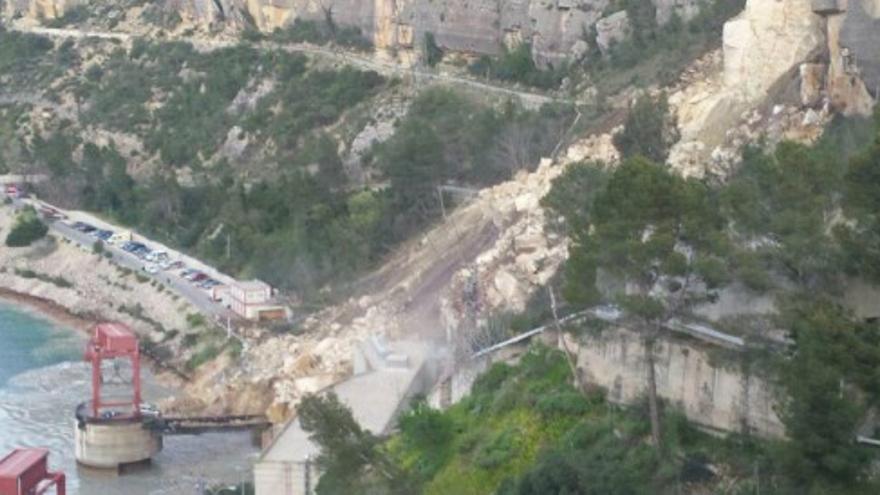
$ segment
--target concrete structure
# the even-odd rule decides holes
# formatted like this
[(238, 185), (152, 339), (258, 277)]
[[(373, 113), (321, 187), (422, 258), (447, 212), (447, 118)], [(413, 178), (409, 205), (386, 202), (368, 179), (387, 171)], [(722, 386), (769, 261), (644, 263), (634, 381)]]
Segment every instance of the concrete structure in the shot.
[[(343, 403), (351, 407), (354, 416), (361, 426), (375, 434), (383, 435), (389, 432), (400, 412), (408, 407), (409, 399), (416, 394), (427, 392), (432, 384), (435, 373), (432, 361), (428, 359), (425, 348), (420, 344), (405, 342), (388, 345), (381, 337), (372, 337), (358, 347), (354, 352), (355, 376), (331, 388)], [(320, 475), (312, 462), (319, 451), (302, 429), (297, 418), (293, 418), (281, 431), (264, 451), (254, 469), (256, 495), (311, 495)]]
[[(92, 399), (77, 409), (75, 425), (75, 457), (78, 463), (95, 468), (115, 469), (126, 464), (148, 461), (162, 449), (161, 433), (150, 429), (141, 414), (140, 354), (137, 336), (126, 326), (119, 323), (100, 323), (93, 328), (93, 335), (88, 344), (85, 359), (92, 363)], [(111, 361), (119, 374), (119, 360), (131, 360), (131, 380), (127, 381), (119, 375), (119, 381), (105, 375), (102, 362)], [(108, 400), (102, 393), (102, 388), (112, 385), (130, 388), (128, 398), (121, 397), (117, 389)]]
[(146, 426), (141, 418), (134, 418), (125, 420), (113, 420), (103, 421), (97, 420), (75, 421), (75, 456), (78, 463), (90, 467), (102, 469), (116, 469), (127, 464), (146, 462), (162, 450), (162, 436), (160, 432), (153, 431)]
[(273, 292), (271, 286), (261, 281), (255, 280), (242, 282), (236, 281), (230, 285), (228, 295), (230, 308), (239, 316), (245, 319), (259, 321), (284, 319), (287, 315), (287, 309), (283, 306), (273, 302)]
[(18, 449), (0, 460), (0, 495), (31, 495), (44, 493), (54, 485), (56, 495), (65, 495), (66, 491), (65, 474), (49, 472), (48, 467), (48, 457), (49, 451), (45, 449), (33, 448), (29, 449)]
[[(749, 368), (747, 358), (741, 352), (731, 349), (724, 353), (717, 344), (669, 335), (659, 340), (654, 347), (658, 395), (682, 411), (690, 421), (713, 431), (748, 433), (767, 438), (779, 438), (784, 436), (784, 426), (776, 411), (780, 397), (779, 392), (760, 372)], [(637, 333), (622, 327), (608, 329), (596, 334), (586, 333), (578, 337), (566, 336), (567, 346), (577, 357), (577, 368), (585, 384), (607, 389), (607, 399), (611, 402), (626, 404), (638, 403), (646, 394), (647, 362), (643, 338)]]

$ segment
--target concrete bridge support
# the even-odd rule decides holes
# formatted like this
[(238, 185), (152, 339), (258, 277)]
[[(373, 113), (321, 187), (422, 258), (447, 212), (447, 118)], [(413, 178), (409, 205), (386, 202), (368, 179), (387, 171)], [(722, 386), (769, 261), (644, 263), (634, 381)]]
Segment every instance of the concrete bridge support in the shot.
[(74, 426), (75, 432), (75, 457), (78, 463), (90, 467), (102, 469), (117, 469), (124, 465), (148, 461), (162, 449), (162, 437), (160, 432), (153, 431), (146, 427), (141, 420), (135, 421), (116, 421), (104, 423), (83, 423), (76, 421)]

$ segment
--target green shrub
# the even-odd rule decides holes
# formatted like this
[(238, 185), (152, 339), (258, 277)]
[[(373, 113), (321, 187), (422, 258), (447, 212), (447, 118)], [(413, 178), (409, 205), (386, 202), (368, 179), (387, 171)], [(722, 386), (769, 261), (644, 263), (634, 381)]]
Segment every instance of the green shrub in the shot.
[(220, 354), (220, 349), (214, 344), (208, 344), (191, 357), (186, 363), (186, 368), (190, 371), (194, 371), (204, 364), (213, 360)]
[(535, 408), (545, 417), (561, 416), (580, 416), (586, 413), (590, 409), (590, 405), (586, 398), (580, 393), (572, 391), (563, 391), (546, 394), (540, 397)]
[(187, 333), (182, 337), (181, 342), (182, 347), (189, 348), (195, 345), (198, 341), (198, 335), (193, 333)]
[(230, 357), (235, 361), (240, 359), (244, 349), (242, 342), (237, 339), (232, 339), (227, 346), (229, 353)]
[(439, 46), (433, 33), (428, 32), (424, 34), (425, 52), (425, 59), (430, 68), (435, 66), (444, 58), (444, 51)]
[(74, 285), (68, 280), (62, 276), (51, 276), (39, 273), (29, 269), (17, 269), (13, 270), (15, 274), (23, 278), (40, 280), (44, 282), (50, 283), (60, 288), (70, 288)]
[(19, 214), (14, 225), (6, 237), (5, 244), (10, 247), (25, 247), (29, 246), (34, 242), (45, 237), (48, 232), (48, 228), (38, 217), (36, 211), (31, 208), (27, 208)]
[(206, 319), (204, 315), (200, 313), (190, 313), (186, 315), (186, 320), (190, 328), (195, 328), (202, 327), (206, 325)]
[(484, 469), (494, 469), (509, 461), (518, 454), (518, 432), (508, 429), (496, 434), (492, 437), (475, 452), (474, 457), (475, 463), (480, 467)]
[(340, 27), (331, 22), (322, 23), (314, 21), (296, 19), (293, 24), (286, 28), (277, 28), (272, 35), (272, 39), (279, 42), (296, 43), (309, 43), (323, 45), (334, 44), (358, 50), (367, 50), (371, 48), (372, 44), (357, 27)]
[(469, 67), (469, 72), (473, 75), (479, 77), (489, 77), (504, 81), (519, 83), (543, 89), (554, 89), (559, 87), (565, 74), (564, 70), (557, 70), (553, 69), (541, 70), (535, 64), (532, 57), (532, 45), (528, 43), (522, 43), (514, 49), (507, 51), (499, 58), (493, 58), (486, 56), (480, 58)]
[(89, 19), (91, 12), (90, 7), (83, 5), (77, 5), (65, 10), (65, 13), (60, 17), (51, 20), (46, 23), (47, 26), (53, 28), (61, 28), (72, 25), (83, 23)]
[(627, 117), (623, 131), (614, 136), (614, 143), (624, 159), (641, 155), (658, 163), (664, 163), (667, 157), (669, 147), (672, 141), (667, 135), (667, 121), (669, 110), (668, 102), (665, 96), (656, 101), (648, 96), (643, 96), (638, 99)]

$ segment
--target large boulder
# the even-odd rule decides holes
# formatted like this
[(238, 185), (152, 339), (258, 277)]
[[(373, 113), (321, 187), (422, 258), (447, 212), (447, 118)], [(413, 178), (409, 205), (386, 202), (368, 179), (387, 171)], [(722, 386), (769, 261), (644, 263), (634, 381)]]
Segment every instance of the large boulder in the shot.
[(596, 24), (596, 30), (597, 34), (596, 41), (601, 51), (605, 54), (615, 44), (623, 41), (629, 37), (631, 33), (631, 27), (629, 17), (626, 11), (619, 11), (599, 20)]
[(726, 87), (734, 90), (744, 102), (758, 102), (767, 97), (772, 87), (784, 77), (791, 74), (802, 63), (821, 51), (825, 45), (824, 23), (821, 17), (813, 13), (811, 0), (748, 0), (745, 10), (739, 17), (725, 24), (723, 36), (724, 56), (723, 82)]

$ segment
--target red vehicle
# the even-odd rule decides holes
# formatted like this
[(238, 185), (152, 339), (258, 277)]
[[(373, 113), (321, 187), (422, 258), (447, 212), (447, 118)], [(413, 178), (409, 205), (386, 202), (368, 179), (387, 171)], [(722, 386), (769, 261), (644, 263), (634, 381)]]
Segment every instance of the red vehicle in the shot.
[(46, 219), (53, 220), (62, 220), (68, 217), (56, 209), (48, 206), (44, 206), (40, 208), (40, 212)]
[(206, 280), (210, 277), (209, 276), (203, 273), (198, 273), (197, 275), (193, 276), (190, 280), (194, 283), (198, 283)]
[(13, 184), (6, 185), (5, 192), (8, 196), (15, 198), (18, 198), (21, 194), (22, 192), (18, 186)]

